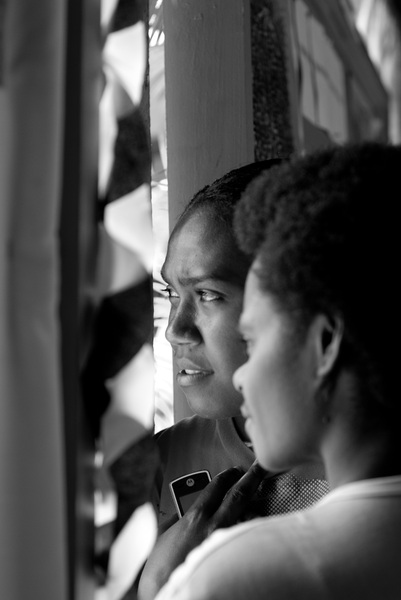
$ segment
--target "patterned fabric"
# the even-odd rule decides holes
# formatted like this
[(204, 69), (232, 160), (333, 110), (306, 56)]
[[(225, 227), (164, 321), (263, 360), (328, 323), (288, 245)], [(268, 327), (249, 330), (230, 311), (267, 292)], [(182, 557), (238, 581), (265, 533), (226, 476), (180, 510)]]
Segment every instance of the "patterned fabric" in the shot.
[(304, 479), (290, 473), (284, 473), (272, 477), (266, 478), (260, 485), (256, 493), (257, 498), (256, 502), (259, 508), (258, 513), (262, 516), (271, 516), (304, 509), (310, 507), (327, 494), (330, 490), (327, 481), (320, 479)]
[(92, 346), (88, 355), (82, 377), (84, 399), (98, 451), (97, 483), (95, 513), (95, 559), (98, 582), (97, 598), (108, 600), (127, 600), (135, 597), (134, 582), (153, 545), (156, 535), (156, 517), (149, 501), (153, 478), (158, 462), (158, 453), (153, 437), (153, 391), (154, 370), (152, 346), (153, 332), (152, 271), (153, 246), (150, 195), (151, 156), (147, 120), (148, 109), (145, 83), (148, 49), (146, 20), (147, 2), (143, 0), (102, 0), (103, 64), (104, 86), (100, 102), (99, 125), (99, 153), (98, 214), (99, 222), (98, 305), (93, 326)]

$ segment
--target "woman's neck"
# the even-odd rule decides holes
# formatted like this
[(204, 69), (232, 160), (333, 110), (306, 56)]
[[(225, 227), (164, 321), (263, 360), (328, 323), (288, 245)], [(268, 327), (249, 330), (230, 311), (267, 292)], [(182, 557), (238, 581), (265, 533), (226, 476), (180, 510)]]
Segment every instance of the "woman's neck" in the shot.
[(396, 475), (401, 475), (401, 458), (399, 450), (399, 436), (390, 423), (379, 425), (380, 419), (375, 426), (366, 431), (357, 431), (356, 428), (348, 427), (348, 422), (341, 420), (333, 426), (337, 430), (327, 437), (323, 456), (327, 478), (332, 488), (354, 481)]

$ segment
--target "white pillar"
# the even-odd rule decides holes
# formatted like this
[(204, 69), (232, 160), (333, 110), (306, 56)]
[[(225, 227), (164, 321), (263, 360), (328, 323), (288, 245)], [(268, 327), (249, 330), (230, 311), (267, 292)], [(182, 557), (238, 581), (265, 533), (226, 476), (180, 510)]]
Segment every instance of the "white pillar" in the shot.
[[(185, 205), (199, 189), (231, 170), (254, 160), (253, 116), (252, 111), (252, 75), (249, 0), (221, 0), (215, 3), (208, 0), (192, 0), (185, 2), (164, 0), (165, 50), (165, 81), (168, 179), (169, 193), (169, 215), (171, 229)], [(191, 413), (182, 392), (176, 387), (174, 395), (174, 411), (176, 420)]]

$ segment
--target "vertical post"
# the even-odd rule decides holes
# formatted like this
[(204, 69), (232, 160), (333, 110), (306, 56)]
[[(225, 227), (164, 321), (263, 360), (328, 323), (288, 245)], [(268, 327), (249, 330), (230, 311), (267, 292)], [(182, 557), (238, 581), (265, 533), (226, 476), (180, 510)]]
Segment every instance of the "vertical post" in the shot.
[(69, 595), (69, 600), (86, 600), (94, 596), (93, 549), (94, 532), (93, 495), (93, 444), (85, 418), (79, 381), (80, 373), (88, 346), (92, 307), (91, 292), (95, 275), (96, 243), (97, 165), (98, 114), (101, 68), (100, 13), (100, 3), (95, 0), (76, 0), (67, 3), (66, 34), (64, 152), (62, 200), (60, 220), (61, 292), (60, 315), (62, 336), (61, 340), (67, 482)]
[[(232, 169), (243, 165), (254, 160), (254, 149), (252, 103), (252, 79), (249, 0), (222, 0), (218, 2), (207, 0), (192, 0), (185, 2), (164, 0), (165, 48), (165, 75), (167, 150), (170, 228), (172, 228), (180, 212), (196, 191)], [(184, 395), (176, 388), (175, 393), (175, 420), (190, 413)]]

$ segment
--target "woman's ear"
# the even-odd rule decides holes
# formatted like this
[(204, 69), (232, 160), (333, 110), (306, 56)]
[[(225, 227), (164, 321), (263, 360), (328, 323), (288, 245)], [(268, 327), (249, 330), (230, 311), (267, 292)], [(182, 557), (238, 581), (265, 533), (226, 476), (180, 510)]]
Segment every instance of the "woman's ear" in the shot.
[(314, 325), (315, 343), (315, 349), (317, 362), (316, 375), (320, 378), (325, 378), (333, 369), (338, 358), (343, 335), (343, 322), (339, 317), (330, 318), (325, 315), (321, 314), (316, 317)]

